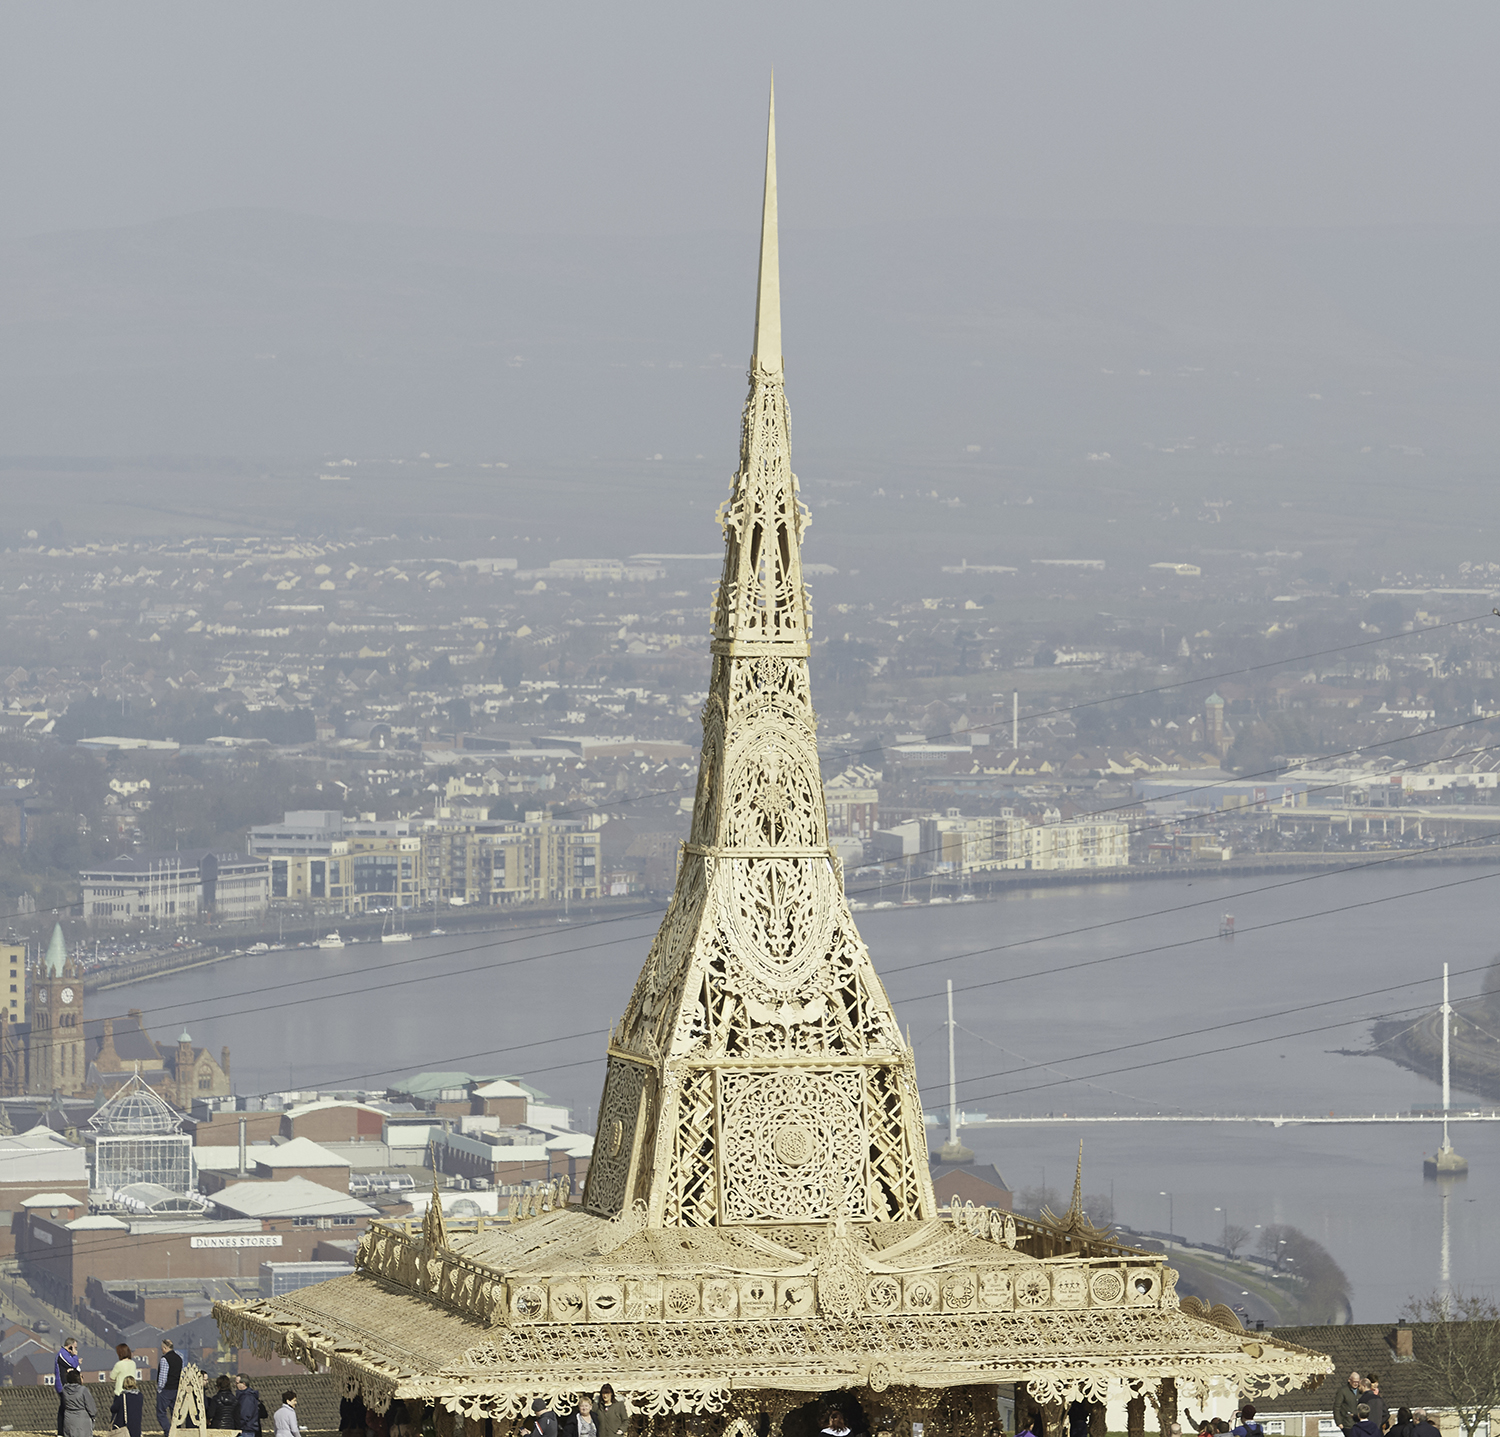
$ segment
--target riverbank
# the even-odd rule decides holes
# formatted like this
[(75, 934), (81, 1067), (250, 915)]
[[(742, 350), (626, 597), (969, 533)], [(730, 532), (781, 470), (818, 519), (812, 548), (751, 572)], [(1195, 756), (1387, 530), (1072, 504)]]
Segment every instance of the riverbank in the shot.
[[(1496, 958), (1485, 975), (1484, 990), (1479, 999), (1456, 1006), (1450, 1040), (1450, 1067), (1452, 1087), (1489, 1100), (1500, 1100), (1500, 1003), (1500, 957)], [(1441, 1082), (1442, 1018), (1437, 1008), (1413, 1022), (1407, 1019), (1384, 1020), (1373, 1025), (1370, 1056), (1382, 1057), (1436, 1082)]]
[[(1257, 855), (1225, 862), (1148, 864), (1086, 870), (1043, 871), (1021, 870), (975, 875), (961, 883), (952, 879), (884, 877), (866, 868), (846, 876), (846, 892), (856, 913), (885, 908), (1001, 901), (1022, 891), (1146, 882), (1237, 880), (1328, 873), (1443, 868), (1471, 869), (1500, 864), (1500, 845), (1476, 850), (1369, 855), (1330, 852)], [(264, 944), (263, 951), (314, 945), (336, 931), (344, 943), (378, 943), (391, 922), (386, 915), (280, 914), (275, 924), (198, 933), (187, 943), (85, 973), (85, 993), (99, 992), (222, 962)], [(550, 928), (565, 924), (588, 924), (665, 912), (665, 897), (632, 896), (567, 907), (533, 905), (517, 910), (483, 907), (422, 910), (404, 915), (402, 922), (413, 938)], [(1493, 1067), (1475, 1069), (1491, 1087), (1469, 1090), (1500, 1100), (1500, 1045), (1497, 1041)], [(1410, 1055), (1391, 1053), (1394, 1060), (1428, 1076), (1431, 1070), (1424, 1052), (1414, 1045)], [(1500, 996), (1492, 1025), (1500, 1033)]]
[[(85, 973), (83, 985), (86, 994), (124, 987), (221, 963), (230, 959), (314, 946), (335, 932), (346, 945), (397, 946), (380, 943), (390, 921), (382, 915), (297, 915), (292, 919), (282, 916), (275, 926), (238, 927), (230, 934), (217, 929), (150, 954), (96, 968)], [(526, 931), (550, 932), (570, 925), (589, 925), (664, 911), (664, 906), (652, 900), (634, 897), (568, 907), (528, 906), (522, 911), (486, 908), (444, 910), (435, 925), (427, 913), (406, 915), (406, 930), (413, 939)]]

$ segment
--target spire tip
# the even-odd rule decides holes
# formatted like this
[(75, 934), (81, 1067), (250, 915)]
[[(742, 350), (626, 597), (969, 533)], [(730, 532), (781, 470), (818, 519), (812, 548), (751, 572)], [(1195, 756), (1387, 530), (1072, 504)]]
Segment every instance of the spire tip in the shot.
[(752, 368), (778, 374), (782, 369), (776, 165), (775, 142), (774, 70), (770, 88), (760, 261)]

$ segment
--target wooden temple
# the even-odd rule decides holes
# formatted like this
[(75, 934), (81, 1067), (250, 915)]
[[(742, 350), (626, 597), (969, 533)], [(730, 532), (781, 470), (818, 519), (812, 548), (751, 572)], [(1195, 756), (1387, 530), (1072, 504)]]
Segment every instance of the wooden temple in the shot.
[(1001, 1383), (1023, 1410), (1056, 1419), (1066, 1404), (1088, 1403), (1099, 1434), (1107, 1396), (1127, 1397), (1132, 1428), (1171, 1427), (1178, 1392), (1225, 1380), (1246, 1394), (1280, 1393), (1324, 1377), (1328, 1359), (1242, 1327), (1230, 1311), (1179, 1303), (1167, 1262), (1088, 1226), (1076, 1200), (1065, 1215), (1031, 1221), (934, 1194), (913, 1057), (855, 925), (827, 832), (809, 679), (809, 616), (800, 551), (809, 517), (791, 469), (781, 347), (773, 105), (769, 127), (755, 337), (738, 468), (721, 515), (727, 553), (712, 616), (711, 662), (695, 808), (673, 898), (620, 1021), (611, 1033), (592, 1167), (578, 1203), (559, 1185), (507, 1221), (448, 1227), (435, 1196), (422, 1223), (374, 1222), (360, 1244), (356, 1273), (274, 1299), (215, 1305), (225, 1341), (328, 1368), (379, 1411), (396, 1398), (433, 1404), (441, 1433), (514, 1423), (539, 1395), (560, 1409), (608, 1382), (653, 1432), (691, 1419), (705, 1430), (778, 1433), (784, 1415), (817, 1395), (848, 1390), (873, 1420), (926, 1423), (929, 1433), (994, 1431)]

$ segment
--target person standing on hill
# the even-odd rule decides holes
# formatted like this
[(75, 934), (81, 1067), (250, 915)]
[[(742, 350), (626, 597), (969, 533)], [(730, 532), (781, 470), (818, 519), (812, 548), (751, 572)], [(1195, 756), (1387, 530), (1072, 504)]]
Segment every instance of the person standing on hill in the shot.
[(540, 1397), (534, 1399), (531, 1406), (532, 1416), (525, 1430), (537, 1437), (558, 1437), (558, 1420), (546, 1398)]
[(594, 1413), (599, 1437), (625, 1437), (629, 1414), (625, 1403), (617, 1397), (611, 1385), (607, 1383), (601, 1387), (597, 1406)]
[(133, 1437), (141, 1437), (143, 1414), (143, 1396), (137, 1380), (134, 1376), (128, 1376), (124, 1380), (121, 1392), (116, 1401), (119, 1411), (119, 1417), (116, 1426), (124, 1428)]
[(158, 1423), (165, 1437), (171, 1437), (173, 1415), (177, 1399), (183, 1363), (171, 1340), (163, 1337), (161, 1344), (161, 1355), (158, 1365), (157, 1378), (156, 1414)]
[(55, 1356), (53, 1385), (59, 1400), (57, 1427), (58, 1434), (63, 1434), (64, 1402), (64, 1392), (66, 1376), (69, 1371), (80, 1371), (81, 1361), (77, 1351), (78, 1345), (77, 1339), (70, 1337), (65, 1340), (58, 1350)]
[(63, 1417), (63, 1437), (93, 1437), (93, 1424), (97, 1417), (97, 1407), (91, 1391), (82, 1383), (80, 1370), (75, 1367), (68, 1370), (65, 1376), (62, 1395)]
[(301, 1437), (296, 1411), (297, 1396), (294, 1390), (285, 1390), (282, 1395), (282, 1404), (274, 1413), (274, 1427), (275, 1437)]
[(1348, 1437), (1356, 1419), (1355, 1410), (1361, 1400), (1361, 1377), (1357, 1371), (1351, 1371), (1345, 1384), (1341, 1385), (1335, 1393), (1332, 1402), (1332, 1416), (1334, 1423), (1342, 1430), (1344, 1437)]
[(1370, 1419), (1378, 1431), (1383, 1431), (1386, 1426), (1388, 1411), (1388, 1406), (1380, 1395), (1380, 1379), (1378, 1373), (1371, 1373), (1367, 1379), (1367, 1389), (1362, 1395), (1362, 1401), (1370, 1407)]
[(260, 1437), (261, 1423), (268, 1414), (257, 1390), (249, 1386), (247, 1377), (241, 1373), (237, 1378), (239, 1428), (243, 1437)]
[(214, 1390), (206, 1400), (205, 1414), (209, 1428), (235, 1430), (239, 1429), (238, 1402), (231, 1378), (225, 1373), (217, 1377)]
[(117, 1361), (112, 1367), (109, 1375), (112, 1385), (111, 1419), (114, 1427), (125, 1426), (121, 1396), (126, 1380), (139, 1378), (130, 1347), (123, 1342), (116, 1345)]

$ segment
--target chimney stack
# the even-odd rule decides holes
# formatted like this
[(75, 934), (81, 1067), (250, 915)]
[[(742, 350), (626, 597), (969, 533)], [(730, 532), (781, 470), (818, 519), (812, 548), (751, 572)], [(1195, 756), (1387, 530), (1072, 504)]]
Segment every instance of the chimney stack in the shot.
[(1396, 1328), (1395, 1335), (1395, 1353), (1397, 1360), (1414, 1358), (1413, 1343), (1413, 1330), (1408, 1326), (1403, 1325)]

